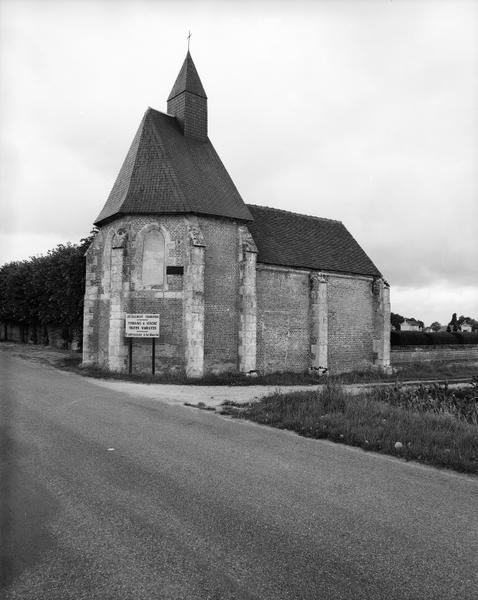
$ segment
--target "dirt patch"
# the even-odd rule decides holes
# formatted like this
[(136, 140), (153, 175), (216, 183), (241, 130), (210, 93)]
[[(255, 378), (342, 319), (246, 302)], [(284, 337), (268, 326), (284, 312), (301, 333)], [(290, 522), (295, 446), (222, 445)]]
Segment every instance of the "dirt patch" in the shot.
[(88, 381), (93, 382), (97, 385), (113, 390), (119, 393), (125, 393), (163, 402), (172, 405), (187, 405), (196, 407), (200, 406), (218, 408), (226, 401), (232, 401), (239, 404), (256, 401), (275, 392), (283, 393), (293, 391), (314, 390), (319, 386), (248, 386), (244, 387), (234, 386), (197, 386), (166, 384), (149, 384), (107, 380), (100, 380), (88, 378)]
[(81, 362), (81, 355), (79, 352), (63, 349), (58, 349), (53, 347), (29, 344), (23, 344), (11, 342), (0, 342), (0, 351), (7, 351), (13, 356), (36, 362), (50, 365), (59, 368), (70, 366), (78, 366)]
[[(90, 383), (122, 393), (159, 401), (172, 405), (185, 405), (218, 408), (226, 401), (241, 403), (255, 401), (274, 392), (279, 392), (317, 389), (318, 386), (280, 386), (276, 385), (266, 386), (222, 386), (214, 385), (208, 386), (153, 383), (141, 383), (119, 380), (100, 379), (85, 377)], [(65, 368), (77, 366), (81, 363), (81, 355), (77, 352), (36, 345), (1, 342), (0, 349), (20, 358), (49, 365), (56, 368)]]

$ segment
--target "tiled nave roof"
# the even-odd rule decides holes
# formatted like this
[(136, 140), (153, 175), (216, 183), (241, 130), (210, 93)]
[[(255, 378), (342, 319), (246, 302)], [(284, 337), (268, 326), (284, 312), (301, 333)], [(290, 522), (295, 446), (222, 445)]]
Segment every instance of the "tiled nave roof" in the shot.
[(304, 215), (282, 210), (252, 205), (247, 205), (254, 219), (248, 225), (258, 250), (258, 262), (275, 265), (374, 276), (380, 276), (380, 272), (355, 239), (340, 221)]

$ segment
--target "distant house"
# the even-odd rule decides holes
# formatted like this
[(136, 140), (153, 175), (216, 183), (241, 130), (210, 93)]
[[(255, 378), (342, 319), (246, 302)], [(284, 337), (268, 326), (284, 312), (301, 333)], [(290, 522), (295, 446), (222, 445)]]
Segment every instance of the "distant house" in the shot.
[(471, 323), (468, 321), (464, 321), (461, 325), (461, 331), (464, 332), (471, 332), (473, 328)]
[(401, 331), (422, 331), (423, 328), (421, 324), (417, 320), (412, 318), (413, 319), (405, 319), (403, 323), (401, 323)]

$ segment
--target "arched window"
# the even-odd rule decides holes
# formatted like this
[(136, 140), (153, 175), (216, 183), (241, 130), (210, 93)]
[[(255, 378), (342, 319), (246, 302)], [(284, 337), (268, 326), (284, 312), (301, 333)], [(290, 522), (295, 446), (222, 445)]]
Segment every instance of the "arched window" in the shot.
[(165, 240), (163, 234), (157, 230), (152, 230), (145, 235), (143, 247), (142, 274), (142, 281), (143, 285), (156, 286), (161, 286), (164, 282), (165, 260)]

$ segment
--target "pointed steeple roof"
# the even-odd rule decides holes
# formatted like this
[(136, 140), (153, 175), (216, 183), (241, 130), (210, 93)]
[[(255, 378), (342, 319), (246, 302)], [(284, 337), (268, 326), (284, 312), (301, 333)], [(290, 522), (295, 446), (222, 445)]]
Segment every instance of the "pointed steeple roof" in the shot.
[(183, 92), (188, 92), (207, 99), (207, 97), (198, 74), (189, 50), (188, 50), (187, 54), (177, 78), (169, 95), (168, 100), (169, 101)]
[(149, 108), (142, 121), (111, 192), (95, 224), (102, 225), (113, 218), (126, 214), (185, 214), (189, 213), (214, 216), (245, 221), (250, 221), (252, 217), (210, 141), (201, 141), (184, 135), (177, 119), (173, 117)]

